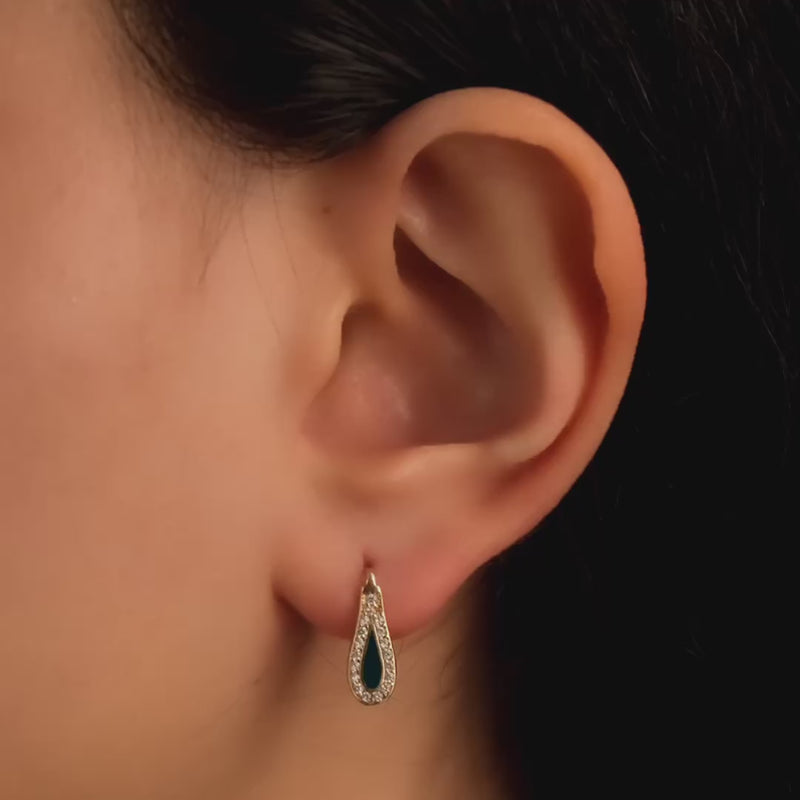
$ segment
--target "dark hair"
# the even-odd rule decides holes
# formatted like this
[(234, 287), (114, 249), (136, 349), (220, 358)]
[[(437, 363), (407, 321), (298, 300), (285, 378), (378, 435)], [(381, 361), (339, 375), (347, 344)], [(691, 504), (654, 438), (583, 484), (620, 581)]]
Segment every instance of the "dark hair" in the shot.
[(627, 180), (643, 226), (650, 284), (648, 312), (639, 353), (622, 408), (602, 448), (574, 489), (538, 531), (491, 564), (485, 572), (491, 687), (502, 745), (519, 797), (575, 797), (606, 790), (645, 797), (740, 794), (760, 798), (790, 793), (791, 740), (782, 733), (797, 726), (789, 701), (800, 670), (790, 647), (797, 625), (791, 612), (789, 545), (800, 529), (798, 510), (798, 350), (800, 170), (800, 9), (794, 0), (189, 0), (113, 0), (133, 40), (162, 87), (233, 146), (301, 159), (324, 158), (355, 146), (404, 109), (435, 93), (466, 86), (500, 86), (539, 96), (561, 108), (604, 147)]

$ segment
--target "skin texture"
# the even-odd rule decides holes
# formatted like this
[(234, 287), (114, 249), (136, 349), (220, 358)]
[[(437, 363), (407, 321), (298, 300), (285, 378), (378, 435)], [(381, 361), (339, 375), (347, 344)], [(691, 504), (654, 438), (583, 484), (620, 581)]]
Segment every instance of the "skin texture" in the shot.
[[(255, 165), (211, 142), (137, 79), (96, 3), (0, 0), (0, 565), (0, 797), (137, 800), (353, 797), (354, 787), (380, 785), (382, 799), (499, 796), (480, 698), (470, 575), (537, 524), (570, 488), (598, 447), (621, 398), (635, 351), (645, 303), (644, 261), (638, 224), (625, 184), (602, 150), (564, 115), (534, 98), (486, 88), (433, 97), (395, 120), (368, 144), (336, 160), (289, 170)], [(379, 578), (398, 651), (398, 686), (390, 704), (365, 710), (350, 697), (344, 675), (359, 589), (367, 563)]]

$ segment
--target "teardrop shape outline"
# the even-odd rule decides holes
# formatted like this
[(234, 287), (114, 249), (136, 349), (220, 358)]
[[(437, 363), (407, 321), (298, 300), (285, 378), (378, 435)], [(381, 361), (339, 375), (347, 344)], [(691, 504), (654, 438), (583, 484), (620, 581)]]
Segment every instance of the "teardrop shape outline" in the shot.
[[(376, 581), (373, 573), (369, 573), (361, 593), (358, 615), (348, 661), (348, 677), (351, 690), (354, 696), (364, 705), (378, 705), (389, 699), (393, 693), (396, 682), (396, 660), (392, 641), (385, 615), (382, 592)], [(381, 681), (375, 689), (366, 688), (363, 678), (363, 663), (370, 630), (374, 633), (382, 669)]]

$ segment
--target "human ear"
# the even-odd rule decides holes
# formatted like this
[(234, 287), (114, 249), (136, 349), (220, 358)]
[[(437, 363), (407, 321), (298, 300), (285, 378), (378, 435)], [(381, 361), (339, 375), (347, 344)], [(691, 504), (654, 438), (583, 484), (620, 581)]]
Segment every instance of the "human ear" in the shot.
[(404, 113), (357, 150), (304, 171), (286, 183), (285, 213), (303, 218), (306, 257), (323, 259), (333, 272), (323, 293), (308, 286), (306, 330), (297, 349), (298, 468), (304, 485), (303, 525), (281, 540), (276, 584), (281, 595), (309, 621), (335, 634), (349, 635), (365, 566), (375, 572), (383, 588), (390, 628), (400, 637), (428, 623), (476, 569), (538, 525), (572, 485), (595, 453), (618, 407), (633, 361), (645, 307), (645, 266), (639, 225), (625, 182), (601, 147), (559, 110), (531, 96), (498, 89), (466, 89), (433, 97)]

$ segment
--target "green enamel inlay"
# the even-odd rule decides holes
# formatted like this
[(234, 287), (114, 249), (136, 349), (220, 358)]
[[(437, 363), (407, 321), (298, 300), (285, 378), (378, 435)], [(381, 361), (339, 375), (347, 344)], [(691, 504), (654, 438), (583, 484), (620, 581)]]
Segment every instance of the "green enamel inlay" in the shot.
[(362, 663), (362, 678), (365, 685), (369, 690), (375, 690), (380, 686), (383, 675), (383, 667), (374, 630), (370, 628), (367, 644)]

